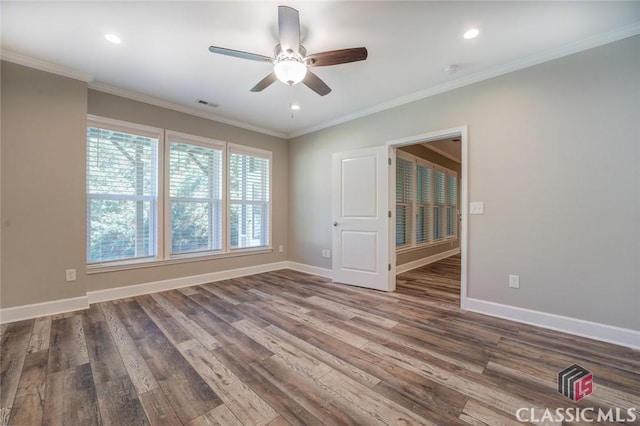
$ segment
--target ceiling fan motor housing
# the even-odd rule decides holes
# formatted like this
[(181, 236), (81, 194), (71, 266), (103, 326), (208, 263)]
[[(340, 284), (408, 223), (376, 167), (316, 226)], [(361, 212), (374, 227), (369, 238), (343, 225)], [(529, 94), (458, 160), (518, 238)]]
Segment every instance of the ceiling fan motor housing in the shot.
[(299, 14), (297, 10), (287, 6), (278, 6), (278, 24), (280, 39), (280, 43), (275, 46), (273, 58), (258, 54), (214, 46), (209, 47), (209, 52), (256, 61), (274, 64), (273, 71), (252, 88), (251, 92), (260, 92), (278, 80), (290, 86), (301, 82), (321, 96), (325, 96), (331, 92), (331, 88), (316, 75), (308, 69), (308, 67), (329, 66), (365, 60), (368, 54), (365, 47), (326, 51), (307, 56), (307, 51), (300, 43), (300, 27)]
[(306, 56), (307, 52), (304, 46), (299, 45), (299, 49), (297, 53), (287, 52), (283, 51), (281, 44), (277, 44), (274, 49), (274, 56), (277, 61), (282, 60), (286, 58), (295, 58), (303, 61)]

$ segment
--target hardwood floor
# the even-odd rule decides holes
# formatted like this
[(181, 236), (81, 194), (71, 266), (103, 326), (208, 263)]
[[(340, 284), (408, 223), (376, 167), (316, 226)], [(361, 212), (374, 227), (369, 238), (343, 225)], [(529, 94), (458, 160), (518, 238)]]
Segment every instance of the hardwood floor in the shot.
[[(330, 283), (327, 279), (286, 270), (93, 305), (88, 310), (2, 325), (1, 392), (2, 424), (39, 425), (145, 425), (319, 425), (340, 424), (501, 425), (518, 424), (516, 410), (529, 407), (542, 415), (544, 408), (595, 408), (584, 415), (592, 419), (599, 408), (620, 407), (623, 411), (635, 407), (640, 418), (640, 352), (621, 347), (459, 310), (459, 258), (453, 257), (398, 276), (398, 291), (389, 294)], [(575, 362), (593, 373), (595, 386), (593, 394), (575, 403), (557, 393), (557, 373)]]

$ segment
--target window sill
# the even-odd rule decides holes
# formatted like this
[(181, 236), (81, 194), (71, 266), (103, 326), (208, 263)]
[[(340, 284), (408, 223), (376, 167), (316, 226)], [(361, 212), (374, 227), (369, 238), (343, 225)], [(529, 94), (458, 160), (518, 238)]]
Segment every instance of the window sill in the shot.
[(414, 246), (409, 246), (396, 249), (396, 254), (402, 254), (419, 250), (437, 246), (451, 243), (452, 242), (457, 241), (457, 237), (450, 237), (448, 238), (433, 242)]
[(188, 263), (215, 260), (229, 258), (255, 255), (273, 253), (273, 247), (259, 247), (261, 248), (238, 249), (227, 253), (207, 254), (186, 254), (174, 256), (168, 259), (158, 259), (154, 258), (150, 259), (125, 261), (97, 264), (90, 264), (86, 266), (86, 275), (146, 268)]

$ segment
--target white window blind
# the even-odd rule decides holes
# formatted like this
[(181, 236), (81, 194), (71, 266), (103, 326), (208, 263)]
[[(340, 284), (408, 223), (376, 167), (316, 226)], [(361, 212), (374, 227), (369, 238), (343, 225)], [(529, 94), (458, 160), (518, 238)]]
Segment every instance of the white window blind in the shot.
[(444, 223), (445, 197), (445, 173), (436, 169), (434, 172), (434, 185), (433, 224), (433, 240), (437, 240), (444, 237)]
[[(89, 116), (87, 122), (87, 156), (86, 160), (87, 182), (87, 265), (92, 269), (109, 268), (142, 263), (182, 258), (206, 257), (229, 253), (234, 250), (271, 247), (271, 152), (202, 137), (105, 118)], [(244, 250), (244, 254), (250, 254), (253, 250)]]
[(157, 157), (159, 136), (107, 129), (89, 126), (87, 130), (87, 256), (87, 262), (92, 263), (155, 256), (156, 250), (157, 186)]
[(457, 222), (458, 218), (457, 209), (457, 175), (455, 171), (449, 170), (403, 151), (398, 151), (396, 165), (396, 248), (401, 249), (413, 248), (435, 243), (457, 237)]
[(223, 151), (222, 147), (207, 147), (184, 142), (169, 133), (169, 184), (171, 239), (171, 245), (170, 255), (199, 251), (213, 251), (222, 249), (222, 173)]
[(396, 163), (396, 247), (402, 247), (411, 243), (410, 235), (412, 231), (413, 204), (414, 198), (414, 174), (415, 164), (414, 162), (398, 156)]
[(417, 176), (416, 183), (417, 183), (416, 200), (417, 213), (416, 216), (416, 243), (419, 244), (429, 242), (431, 239), (432, 215), (430, 206), (432, 202), (432, 169), (427, 165), (420, 162), (416, 165)]
[(271, 157), (269, 152), (259, 153), (255, 151), (240, 150), (234, 146), (230, 146), (229, 163), (229, 216), (230, 240), (229, 245), (231, 249), (268, 246), (270, 242), (269, 227), (270, 215), (270, 169)]

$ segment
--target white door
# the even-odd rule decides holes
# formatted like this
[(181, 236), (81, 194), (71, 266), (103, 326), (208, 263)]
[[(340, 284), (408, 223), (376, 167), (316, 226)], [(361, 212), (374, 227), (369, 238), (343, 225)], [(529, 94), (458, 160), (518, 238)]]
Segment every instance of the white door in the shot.
[(354, 151), (333, 154), (332, 168), (333, 174), (332, 191), (333, 235), (332, 239), (333, 259), (333, 281), (341, 283), (387, 291), (395, 291), (395, 282), (389, 259), (390, 224), (389, 211), (389, 147), (382, 146)]

